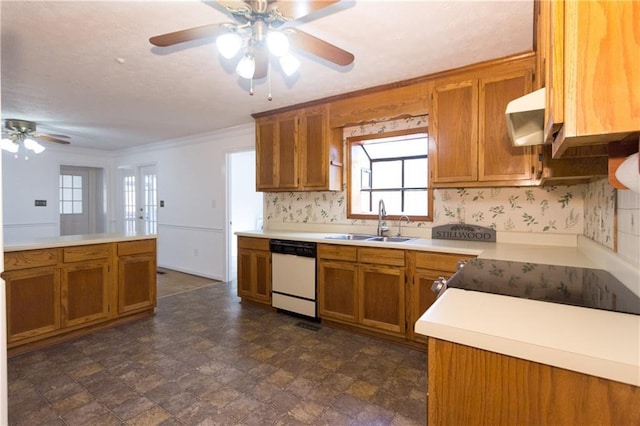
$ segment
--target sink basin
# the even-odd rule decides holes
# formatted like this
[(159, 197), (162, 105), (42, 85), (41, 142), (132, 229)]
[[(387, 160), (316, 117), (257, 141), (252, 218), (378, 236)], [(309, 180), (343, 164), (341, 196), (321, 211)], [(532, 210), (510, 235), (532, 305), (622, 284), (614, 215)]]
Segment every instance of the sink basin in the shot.
[(343, 234), (341, 235), (329, 236), (325, 237), (326, 239), (347, 240), (368, 240), (374, 236), (370, 235), (350, 234)]
[(409, 237), (385, 236), (380, 236), (360, 234), (341, 234), (339, 235), (326, 236), (325, 239), (344, 240), (364, 241), (387, 242), (402, 242), (409, 241), (415, 238)]
[(406, 237), (401, 237), (383, 236), (379, 236), (377, 237), (373, 237), (366, 240), (369, 241), (390, 242), (403, 242), (408, 241), (413, 239), (414, 238)]

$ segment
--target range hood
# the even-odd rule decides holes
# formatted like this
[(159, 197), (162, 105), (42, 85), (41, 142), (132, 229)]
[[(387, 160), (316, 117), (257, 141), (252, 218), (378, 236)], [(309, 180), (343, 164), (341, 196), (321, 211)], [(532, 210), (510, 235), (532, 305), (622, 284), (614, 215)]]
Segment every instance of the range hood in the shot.
[(544, 113), (546, 89), (542, 88), (511, 101), (507, 106), (506, 111), (506, 120), (508, 132), (514, 146), (539, 145), (544, 143)]

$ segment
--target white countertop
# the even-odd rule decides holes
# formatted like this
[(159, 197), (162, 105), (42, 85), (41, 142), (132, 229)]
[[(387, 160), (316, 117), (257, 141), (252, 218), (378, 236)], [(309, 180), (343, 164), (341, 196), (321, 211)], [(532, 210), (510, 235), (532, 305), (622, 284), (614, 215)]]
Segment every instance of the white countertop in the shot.
[(498, 353), (625, 383), (640, 386), (640, 316), (572, 306), (451, 288), (447, 290), (416, 322), (415, 331), (420, 334)]
[(102, 233), (98, 234), (88, 234), (51, 237), (36, 239), (32, 239), (28, 241), (20, 242), (13, 242), (5, 243), (4, 248), (5, 252), (51, 248), (83, 245), (114, 242), (138, 240), (156, 238), (156, 234), (136, 233)]
[[(420, 334), (583, 373), (640, 386), (640, 316), (599, 310), (449, 288), (415, 324), (415, 330)], [(640, 294), (640, 270), (622, 261), (610, 250), (584, 237), (577, 238), (574, 245), (541, 245), (536, 236), (519, 236), (508, 241), (535, 241), (535, 244), (474, 242), (420, 238), (400, 243), (389, 243), (326, 239), (332, 233), (315, 233), (273, 230), (238, 232), (239, 236), (289, 239), (324, 243), (430, 251), (474, 255), (481, 258), (600, 269), (605, 269), (626, 285), (636, 294)]]

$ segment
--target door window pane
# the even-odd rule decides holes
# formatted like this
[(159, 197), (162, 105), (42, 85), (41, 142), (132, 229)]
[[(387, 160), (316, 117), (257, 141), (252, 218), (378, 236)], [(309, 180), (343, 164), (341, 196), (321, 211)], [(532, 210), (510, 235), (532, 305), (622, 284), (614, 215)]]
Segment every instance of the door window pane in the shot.
[(83, 214), (83, 176), (64, 174), (60, 176), (60, 214)]

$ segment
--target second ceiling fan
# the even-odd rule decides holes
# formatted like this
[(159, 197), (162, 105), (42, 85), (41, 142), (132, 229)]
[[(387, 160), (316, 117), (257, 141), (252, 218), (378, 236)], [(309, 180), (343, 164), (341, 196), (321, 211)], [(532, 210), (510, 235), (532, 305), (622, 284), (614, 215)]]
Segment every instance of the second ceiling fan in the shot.
[(341, 66), (346, 66), (354, 62), (354, 55), (336, 46), (289, 25), (294, 21), (340, 1), (341, 0), (311, 1), (307, 0), (299, 1), (254, 0), (236, 1), (226, 1), (218, 0), (217, 3), (224, 7), (236, 22), (230, 23), (211, 24), (155, 36), (149, 39), (150, 43), (161, 48), (200, 39), (216, 37), (216, 43), (221, 54), (227, 58), (235, 57), (241, 49), (245, 48), (244, 55), (238, 64), (236, 70), (241, 77), (253, 80), (267, 77), (270, 62), (269, 55), (277, 56), (285, 74), (290, 75), (298, 68), (300, 62), (288, 53), (288, 47), (306, 52)]

